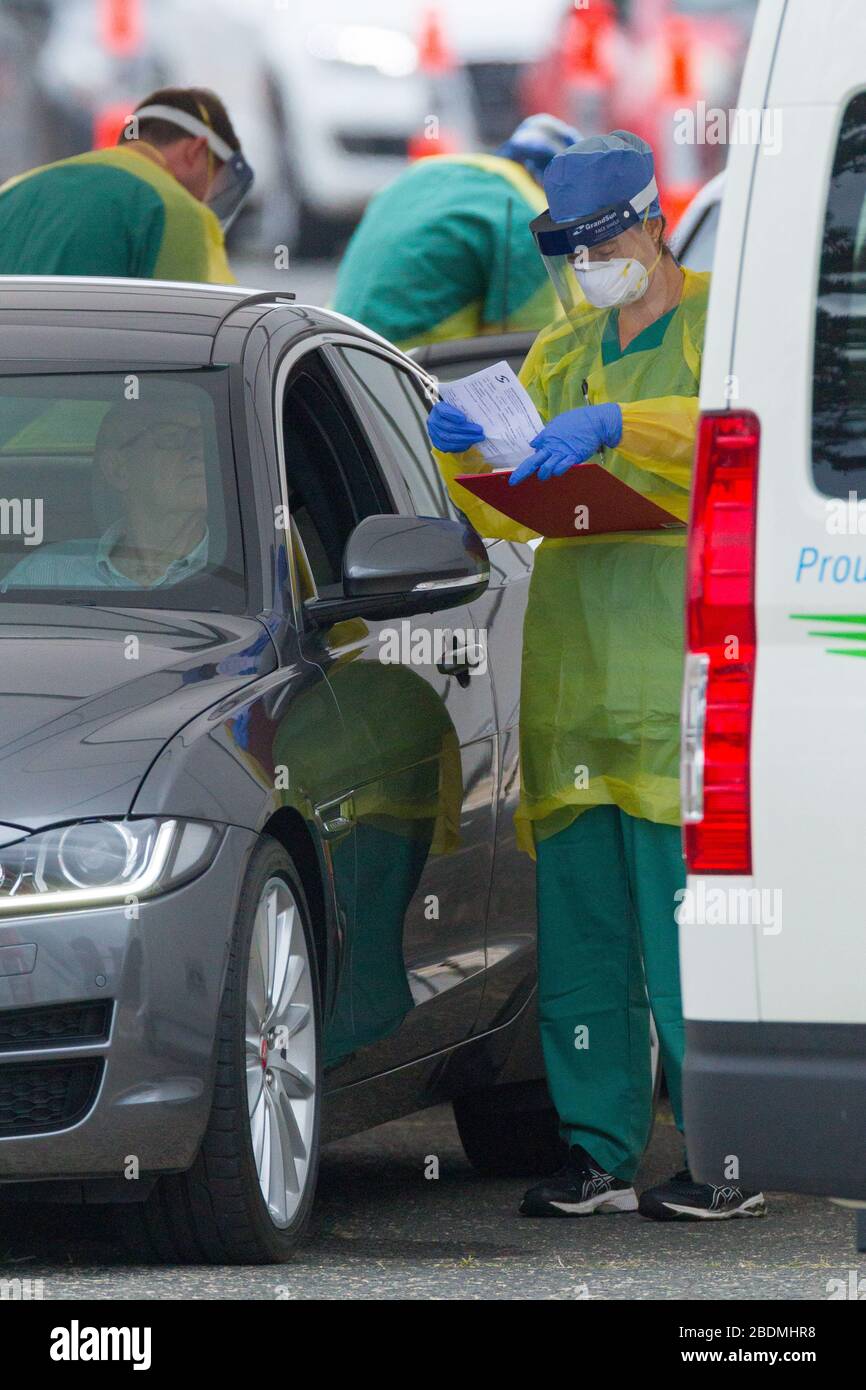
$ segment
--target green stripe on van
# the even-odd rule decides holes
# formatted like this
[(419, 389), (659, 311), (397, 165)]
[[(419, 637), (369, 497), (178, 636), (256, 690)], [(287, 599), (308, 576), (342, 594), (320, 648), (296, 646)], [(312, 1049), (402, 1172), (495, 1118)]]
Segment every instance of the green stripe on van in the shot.
[[(795, 621), (817, 622), (824, 624), (836, 624), (840, 626), (829, 630), (822, 628), (809, 630), (807, 635), (811, 637), (828, 638), (850, 642), (866, 642), (866, 632), (854, 632), (847, 630), (852, 626), (866, 626), (866, 614), (790, 614), (791, 619)], [(840, 648), (825, 648), (826, 653), (858, 657), (866, 657), (866, 649), (855, 647), (844, 647)]]

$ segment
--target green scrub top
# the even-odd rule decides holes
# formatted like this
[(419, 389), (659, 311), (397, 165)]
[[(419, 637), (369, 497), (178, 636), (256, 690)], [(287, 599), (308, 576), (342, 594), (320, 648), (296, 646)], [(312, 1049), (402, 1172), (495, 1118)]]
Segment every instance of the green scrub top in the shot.
[(11, 179), (0, 190), (0, 275), (30, 275), (112, 276), (217, 283), (235, 283), (225, 253), (222, 229), (213, 212), (193, 196), (159, 163), (130, 146), (94, 151), (33, 170)]
[(528, 225), (547, 206), (543, 190), (519, 163), (496, 156), (467, 155), (428, 157), (409, 168), (373, 199), (349, 244), (339, 271), (333, 306), (404, 348), (430, 342), (469, 337), (495, 331), (539, 329), (556, 317), (557, 301)]

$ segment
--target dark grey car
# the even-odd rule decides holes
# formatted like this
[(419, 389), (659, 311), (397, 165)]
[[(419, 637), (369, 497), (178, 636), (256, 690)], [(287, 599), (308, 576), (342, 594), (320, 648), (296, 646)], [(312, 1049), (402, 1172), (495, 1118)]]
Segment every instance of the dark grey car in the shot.
[(520, 639), (531, 560), (530, 548), (482, 541), (452, 509), (429, 452), (425, 423), (433, 386), (421, 367), (376, 336), (328, 312), (238, 290), (135, 282), (5, 279), (0, 281), (0, 1177), (4, 1197), (118, 1202), (141, 1247), (170, 1260), (281, 1260), (289, 1254), (311, 1210), (320, 1143), (446, 1099), (453, 1100), (469, 1156), (484, 1170), (542, 1170), (556, 1158), (556, 1135), (543, 1082), (534, 1016), (535, 928), (532, 865), (515, 850)]

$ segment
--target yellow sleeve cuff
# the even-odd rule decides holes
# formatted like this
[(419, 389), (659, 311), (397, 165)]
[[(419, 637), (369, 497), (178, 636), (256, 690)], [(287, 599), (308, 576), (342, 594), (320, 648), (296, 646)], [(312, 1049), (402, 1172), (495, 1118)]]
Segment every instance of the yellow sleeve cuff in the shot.
[(482, 501), (455, 480), (459, 474), (492, 472), (491, 466), (477, 448), (459, 455), (445, 454), (434, 448), (432, 452), (442, 475), (453, 503), (467, 518), (482, 538), (501, 539), (524, 543), (537, 537), (537, 533), (519, 524)]
[(690, 487), (699, 407), (697, 397), (671, 396), (622, 404), (623, 433), (617, 449), (629, 462), (687, 491)]

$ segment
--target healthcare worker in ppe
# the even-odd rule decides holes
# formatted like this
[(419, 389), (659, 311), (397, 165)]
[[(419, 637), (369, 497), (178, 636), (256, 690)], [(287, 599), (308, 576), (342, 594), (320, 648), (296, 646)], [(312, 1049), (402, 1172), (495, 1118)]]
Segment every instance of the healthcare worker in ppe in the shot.
[[(638, 1208), (633, 1180), (652, 1127), (649, 1009), (653, 1012), (676, 1125), (682, 1130), (681, 1077), (684, 1047), (675, 912), (685, 881), (679, 830), (679, 701), (683, 673), (684, 530), (545, 539), (536, 552), (524, 632), (521, 723), (522, 798), (517, 833), (537, 859), (540, 1024), (548, 1081), (570, 1155), (562, 1171), (526, 1192), (520, 1211), (529, 1216), (568, 1216)], [(544, 178), (550, 209), (533, 223), (535, 238), (562, 301), (565, 317), (542, 332), (528, 355), (521, 378), (547, 424), (510, 480), (517, 487), (533, 473), (544, 481), (592, 459), (685, 522), (687, 516), (709, 277), (680, 267), (665, 244), (651, 148), (628, 131), (584, 140), (552, 161)], [(532, 535), (455, 483), (455, 475), (489, 468), (477, 449), (483, 431), (458, 411), (439, 403), (428, 422), (453, 498), (483, 536), (527, 541)], [(694, 1220), (763, 1214), (762, 1195), (693, 1181), (687, 1166), (670, 1180), (642, 1194), (638, 1210), (648, 1218)]]
[(115, 148), (96, 150), (29, 171), (8, 181), (0, 190), (0, 274), (23, 275), (115, 276), (234, 284), (226, 255), (223, 235), (251, 188), (254, 177), (222, 101), (207, 89), (173, 88), (158, 90), (134, 109)]
[(579, 138), (577, 131), (550, 115), (535, 115), (524, 121), (496, 153), (430, 157), (413, 164), (371, 201), (347, 248), (340, 268), (332, 306), (406, 349), (426, 343), (498, 331), (542, 328), (554, 315), (558, 304), (526, 224), (547, 205), (540, 182), (548, 162)]

